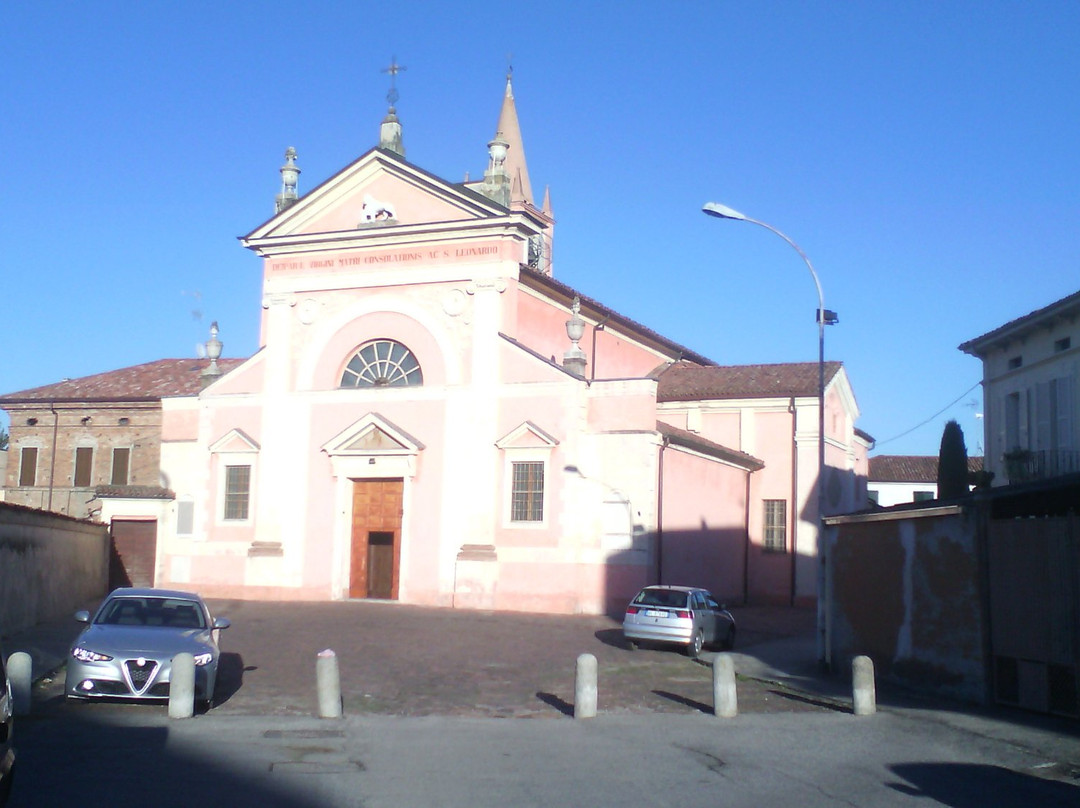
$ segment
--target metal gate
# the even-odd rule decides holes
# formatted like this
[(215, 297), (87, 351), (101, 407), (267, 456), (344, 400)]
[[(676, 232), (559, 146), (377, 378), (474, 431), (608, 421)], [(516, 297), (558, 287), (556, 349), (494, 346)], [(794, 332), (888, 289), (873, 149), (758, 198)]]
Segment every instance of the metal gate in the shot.
[(990, 623), (994, 691), (997, 702), (1037, 711), (1080, 717), (1080, 516), (990, 520), (988, 548)]
[(122, 586), (153, 587), (155, 577), (157, 520), (136, 521), (138, 520), (112, 520), (110, 528), (111, 535), (110, 588)]

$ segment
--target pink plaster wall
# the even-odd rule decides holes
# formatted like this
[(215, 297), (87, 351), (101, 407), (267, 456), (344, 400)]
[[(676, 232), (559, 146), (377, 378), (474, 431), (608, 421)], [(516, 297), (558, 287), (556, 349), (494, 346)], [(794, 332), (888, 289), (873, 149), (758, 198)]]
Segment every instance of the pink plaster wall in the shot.
[[(655, 393), (642, 392), (635, 395), (626, 394), (617, 396), (597, 395), (589, 398), (587, 417), (588, 428), (597, 431), (623, 430), (634, 429), (654, 430), (657, 419)], [(594, 389), (602, 392), (604, 382), (596, 382)]]
[(389, 338), (400, 342), (410, 349), (419, 362), (423, 372), (425, 386), (440, 386), (446, 384), (446, 368), (442, 351), (429, 331), (413, 319), (403, 314), (388, 311), (371, 313), (359, 317), (346, 324), (330, 339), (318, 361), (314, 375), (313, 388), (317, 390), (330, 390), (339, 388), (342, 371), (355, 352), (362, 344), (377, 338)]
[(307, 233), (330, 233), (356, 229), (363, 220), (363, 205), (365, 196), (370, 196), (378, 202), (392, 204), (399, 223), (406, 224), (426, 222), (453, 221), (476, 218), (474, 214), (431, 195), (430, 190), (392, 174), (381, 174), (368, 183), (345, 196), (323, 214), (306, 223), (300, 232)]
[(163, 409), (162, 414), (162, 442), (190, 441), (198, 439), (199, 419), (199, 412), (195, 410), (189, 410)]
[[(567, 311), (531, 294), (522, 293), (517, 296), (517, 330), (512, 336), (544, 356), (554, 355), (559, 363), (572, 344), (566, 334), (565, 323), (571, 316)], [(596, 365), (603, 371), (597, 378), (638, 378), (646, 376), (666, 359), (658, 353), (638, 346), (621, 338), (612, 330), (606, 329), (597, 333)], [(591, 362), (593, 328), (588, 324), (579, 345)], [(591, 368), (587, 366), (585, 376), (592, 378)]]
[(741, 602), (744, 596), (743, 571), (746, 542), (745, 524), (747, 472), (668, 447), (663, 453), (663, 505), (662, 568), (663, 583), (705, 587), (722, 600)]

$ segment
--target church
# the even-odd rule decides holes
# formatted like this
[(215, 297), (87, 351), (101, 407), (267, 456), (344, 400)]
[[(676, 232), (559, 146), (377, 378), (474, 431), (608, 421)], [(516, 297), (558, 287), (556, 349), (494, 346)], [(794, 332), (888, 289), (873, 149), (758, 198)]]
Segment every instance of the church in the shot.
[[(240, 240), (263, 260), (260, 349), (246, 360), (222, 360), (216, 329), (203, 362), (154, 366), (159, 373), (185, 373), (185, 382), (154, 387), (157, 477), (151, 485), (95, 484), (84, 466), (88, 513), (109, 524), (142, 523), (138, 547), (117, 541), (118, 552), (145, 558), (145, 584), (196, 590), (208, 597), (327, 600), (369, 598), (435, 606), (616, 615), (639, 587), (656, 582), (704, 586), (729, 603), (813, 604), (817, 598), (819, 500), (834, 514), (864, 507), (869, 437), (855, 427), (859, 409), (842, 363), (826, 362), (826, 476), (818, 481), (818, 364), (721, 366), (555, 279), (552, 260), (555, 221), (549, 195), (534, 198), (512, 86), (508, 75), (483, 179), (452, 183), (408, 162), (393, 88), (376, 146), (307, 193), (299, 194), (297, 151), (287, 150), (273, 216)], [(76, 478), (78, 431), (93, 424), (78, 408), (102, 405), (80, 396), (76, 380), (54, 385), (0, 397), (0, 406), (12, 413), (11, 454), (3, 495), (11, 502), (42, 481), (25, 463), (53, 463), (49, 497)], [(116, 383), (128, 369), (107, 374), (113, 403), (148, 397)], [(48, 434), (60, 398), (72, 414)]]

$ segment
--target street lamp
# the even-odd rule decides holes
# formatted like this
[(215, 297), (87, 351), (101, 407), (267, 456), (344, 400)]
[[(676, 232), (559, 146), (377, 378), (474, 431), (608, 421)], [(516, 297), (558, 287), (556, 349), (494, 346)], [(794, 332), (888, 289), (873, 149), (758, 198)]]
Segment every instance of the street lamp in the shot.
[[(824, 332), (825, 326), (838, 323), (836, 312), (825, 309), (821, 284), (817, 274), (808, 257), (798, 245), (784, 233), (769, 224), (752, 218), (719, 203), (709, 202), (702, 207), (704, 213), (717, 218), (744, 221), (764, 227), (783, 239), (798, 253), (810, 271), (818, 295), (818, 306), (816, 312), (819, 336), (818, 371), (818, 455), (817, 512), (818, 590), (817, 608), (818, 616), (818, 658), (827, 666), (830, 662), (830, 643), (826, 635), (829, 624), (829, 616), (826, 610), (832, 607), (828, 602), (831, 596), (826, 593), (826, 560), (827, 550), (823, 535), (825, 455), (825, 416), (824, 401), (825, 387)], [(794, 601), (795, 594), (793, 586), (792, 597)]]

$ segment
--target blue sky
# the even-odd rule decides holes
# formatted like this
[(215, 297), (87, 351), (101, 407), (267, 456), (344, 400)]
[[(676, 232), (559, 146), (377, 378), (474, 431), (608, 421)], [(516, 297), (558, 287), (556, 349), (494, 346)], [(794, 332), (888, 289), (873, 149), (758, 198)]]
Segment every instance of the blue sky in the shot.
[(356, 2), (15, 3), (5, 4), (4, 114), (0, 119), (6, 178), (0, 220), (5, 301), (0, 392), (9, 392), (153, 360), (194, 355), (212, 320), (219, 322), (227, 356), (245, 356), (257, 350), (261, 262), (236, 241), (270, 216), (285, 147), (297, 148), (304, 193), (377, 144), (392, 55), (407, 68), (397, 79), (408, 160), (451, 181), (480, 176), (495, 127), (509, 55), (532, 183), (538, 195), (549, 185), (556, 217), (555, 276), (588, 295), (723, 364), (817, 361), (816, 292), (804, 263), (786, 243), (760, 227), (703, 216), (702, 203), (717, 200), (781, 229), (806, 251), (841, 322), (827, 331), (826, 357), (845, 362), (862, 412), (858, 425), (879, 440), (878, 454), (936, 454), (945, 420), (959, 420), (971, 455), (982, 451), (980, 365), (956, 345), (1080, 289), (1080, 2), (728, 2), (370, 3)]

